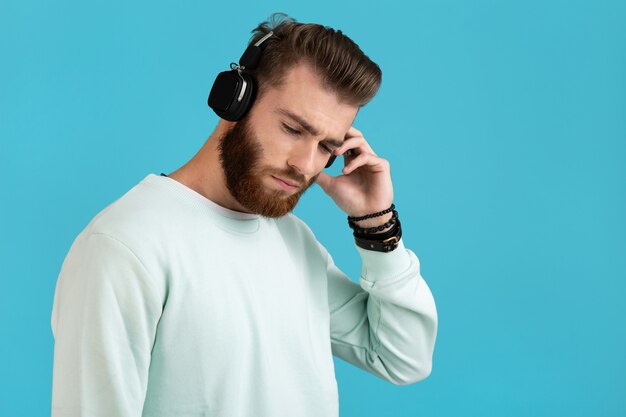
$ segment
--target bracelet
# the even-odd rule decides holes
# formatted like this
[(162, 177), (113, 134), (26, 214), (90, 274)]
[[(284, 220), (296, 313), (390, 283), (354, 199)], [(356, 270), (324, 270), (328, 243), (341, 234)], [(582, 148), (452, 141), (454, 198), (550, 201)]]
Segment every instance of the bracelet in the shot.
[(393, 203), (388, 209), (378, 212), (358, 217), (354, 217), (348, 216), (348, 221), (350, 221), (354, 222), (380, 216), (390, 212), (395, 209), (395, 205)]
[(357, 226), (354, 222), (350, 220), (348, 221), (349, 227), (358, 232), (364, 234), (370, 234), (382, 231), (387, 228), (393, 225), (397, 221), (398, 217), (398, 212), (395, 210), (393, 210), (393, 214), (390, 220), (385, 223), (385, 224), (368, 228), (362, 228)]
[(395, 250), (398, 246), (400, 240), (402, 236), (402, 230), (401, 225), (399, 219), (396, 225), (393, 230), (393, 235), (381, 240), (364, 239), (359, 237), (355, 237), (355, 241), (356, 245), (364, 249), (382, 252), (389, 252)]
[(356, 238), (361, 238), (373, 240), (383, 240), (392, 236), (397, 232), (397, 230), (400, 226), (399, 220), (397, 220), (390, 229), (382, 233), (376, 233), (372, 234), (362, 233), (358, 230), (353, 231), (353, 236)]
[[(356, 245), (364, 249), (382, 252), (390, 252), (397, 248), (402, 235), (402, 230), (400, 221), (398, 217), (398, 213), (395, 209), (395, 205), (393, 203), (388, 209), (378, 212), (358, 217), (347, 216), (349, 227), (354, 230), (353, 234)], [(355, 222), (384, 215), (389, 212), (393, 212), (391, 219), (382, 225), (368, 228), (362, 228), (357, 226)], [(383, 233), (378, 233), (388, 228), (391, 228)]]

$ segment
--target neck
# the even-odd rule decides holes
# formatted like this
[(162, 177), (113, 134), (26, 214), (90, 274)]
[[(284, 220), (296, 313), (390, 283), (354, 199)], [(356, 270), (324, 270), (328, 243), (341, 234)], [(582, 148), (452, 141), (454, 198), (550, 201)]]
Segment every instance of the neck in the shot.
[(218, 148), (221, 138), (232, 125), (233, 123), (220, 119), (217, 127), (194, 157), (181, 167), (170, 174), (168, 176), (200, 194), (217, 204), (221, 206), (232, 210), (247, 213), (251, 212), (236, 201), (227, 189), (223, 170), (219, 158), (219, 152)]

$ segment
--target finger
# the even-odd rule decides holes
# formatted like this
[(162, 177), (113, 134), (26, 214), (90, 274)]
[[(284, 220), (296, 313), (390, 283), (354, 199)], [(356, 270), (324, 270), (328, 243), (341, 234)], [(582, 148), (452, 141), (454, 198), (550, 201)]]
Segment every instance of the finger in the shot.
[(315, 181), (327, 194), (331, 185), (334, 178), (322, 172), (320, 173), (319, 173)]
[(348, 137), (363, 136), (362, 132), (352, 126), (351, 126), (346, 135), (346, 140)]
[(376, 155), (376, 154), (371, 147), (361, 135), (360, 137), (355, 137), (345, 140), (343, 144), (335, 150), (335, 154), (340, 155), (347, 150), (351, 149), (357, 151), (358, 154), (368, 153)]
[(342, 171), (345, 175), (353, 171), (359, 167), (366, 164), (370, 161), (371, 161), (374, 156), (375, 155), (364, 153), (359, 155), (344, 167)]
[(354, 171), (359, 167), (367, 165), (369, 170), (372, 172), (384, 172), (390, 170), (390, 166), (389, 161), (383, 158), (378, 157), (372, 154), (362, 155), (362, 158), (357, 158), (349, 163), (344, 169), (344, 174)]

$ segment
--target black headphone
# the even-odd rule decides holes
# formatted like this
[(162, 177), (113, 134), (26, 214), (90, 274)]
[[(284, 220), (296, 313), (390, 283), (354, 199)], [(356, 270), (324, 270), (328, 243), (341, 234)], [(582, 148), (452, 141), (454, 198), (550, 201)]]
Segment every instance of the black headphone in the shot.
[[(248, 46), (239, 61), (239, 65), (231, 63), (231, 71), (220, 72), (216, 78), (210, 92), (208, 99), (208, 106), (221, 118), (230, 121), (239, 121), (248, 111), (252, 107), (258, 88), (254, 79), (251, 74), (241, 71), (247, 69), (255, 69), (260, 61), (263, 48), (263, 42), (273, 35), (272, 30), (257, 42)], [(329, 168), (334, 162), (336, 155), (332, 155), (324, 168)]]

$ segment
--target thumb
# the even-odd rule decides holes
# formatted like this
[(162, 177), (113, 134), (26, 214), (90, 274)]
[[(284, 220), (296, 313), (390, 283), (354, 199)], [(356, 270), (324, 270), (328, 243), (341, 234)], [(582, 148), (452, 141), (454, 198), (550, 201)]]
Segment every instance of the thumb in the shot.
[(321, 171), (315, 181), (324, 191), (327, 194), (333, 180), (333, 177)]

